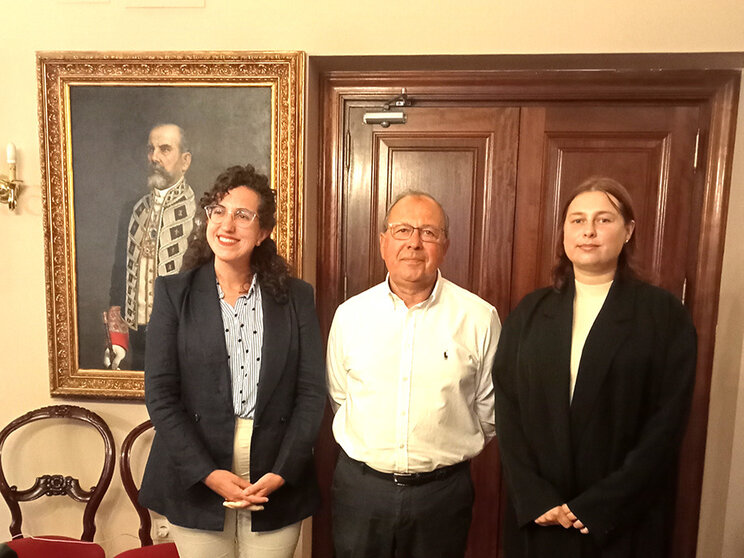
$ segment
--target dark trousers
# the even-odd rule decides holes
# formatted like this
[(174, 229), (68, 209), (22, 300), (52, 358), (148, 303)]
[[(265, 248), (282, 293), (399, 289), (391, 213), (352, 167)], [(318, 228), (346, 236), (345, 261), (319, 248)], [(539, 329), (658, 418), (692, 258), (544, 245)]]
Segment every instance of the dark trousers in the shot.
[(333, 534), (336, 558), (455, 558), (464, 556), (472, 516), (473, 488), (469, 467), (464, 468), (443, 479), (416, 486), (398, 486), (389, 480), (379, 478), (368, 473), (360, 463), (352, 460), (341, 450), (334, 475), (332, 489)]

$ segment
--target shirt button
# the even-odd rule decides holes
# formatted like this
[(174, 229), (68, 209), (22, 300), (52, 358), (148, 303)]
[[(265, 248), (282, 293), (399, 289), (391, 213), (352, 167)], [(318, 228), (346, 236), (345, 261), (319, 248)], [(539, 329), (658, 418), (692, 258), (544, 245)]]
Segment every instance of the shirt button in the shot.
[(405, 444), (400, 444), (400, 449), (404, 449), (405, 448)]

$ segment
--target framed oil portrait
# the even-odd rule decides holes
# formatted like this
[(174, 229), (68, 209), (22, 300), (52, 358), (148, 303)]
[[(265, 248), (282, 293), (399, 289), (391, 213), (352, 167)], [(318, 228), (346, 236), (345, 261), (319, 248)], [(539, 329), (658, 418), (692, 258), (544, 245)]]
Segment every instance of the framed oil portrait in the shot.
[[(227, 166), (250, 164), (269, 177), (277, 199), (277, 224), (273, 236), (279, 251), (297, 274), (301, 274), (303, 108), (305, 55), (300, 52), (194, 52), (132, 53), (46, 52), (37, 55), (42, 163), (47, 312), (51, 395), (58, 396), (132, 399), (144, 397), (144, 332), (153, 290), (146, 284), (155, 276), (179, 272), (190, 232), (202, 216), (198, 200)], [(178, 156), (179, 165), (157, 157), (168, 149)]]

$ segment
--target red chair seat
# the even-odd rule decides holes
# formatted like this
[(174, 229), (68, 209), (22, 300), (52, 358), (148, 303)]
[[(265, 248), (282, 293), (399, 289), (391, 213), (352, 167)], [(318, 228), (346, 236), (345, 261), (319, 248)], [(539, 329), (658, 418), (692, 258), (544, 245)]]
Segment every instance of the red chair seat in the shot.
[(18, 558), (106, 558), (103, 548), (96, 543), (57, 536), (44, 536), (46, 537), (18, 538), (5, 543), (18, 554)]

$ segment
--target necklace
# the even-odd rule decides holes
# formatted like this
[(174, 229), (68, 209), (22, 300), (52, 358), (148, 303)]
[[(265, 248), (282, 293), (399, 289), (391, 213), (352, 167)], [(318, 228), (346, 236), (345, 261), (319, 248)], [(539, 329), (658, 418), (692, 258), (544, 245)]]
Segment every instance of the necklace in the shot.
[(220, 286), (224, 292), (228, 291), (240, 295), (248, 293), (250, 289), (253, 279), (253, 274), (249, 273), (248, 277), (236, 287), (229, 285), (224, 281), (217, 275), (217, 281)]

